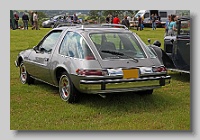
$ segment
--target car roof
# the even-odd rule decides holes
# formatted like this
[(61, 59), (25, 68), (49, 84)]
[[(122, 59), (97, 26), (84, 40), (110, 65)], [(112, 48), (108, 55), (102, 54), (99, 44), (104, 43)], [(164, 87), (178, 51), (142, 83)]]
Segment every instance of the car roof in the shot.
[[(116, 32), (130, 32), (128, 28), (125, 26), (121, 24), (94, 24), (84, 25), (80, 24), (72, 25), (66, 24), (66, 27), (63, 23), (59, 28), (59, 26), (53, 29), (61, 29), (63, 30), (76, 31), (74, 30), (79, 31), (77, 30), (82, 31), (86, 31), (90, 32), (99, 31), (99, 32), (106, 31), (111, 32), (109, 31)], [(116, 26), (118, 27), (120, 28), (116, 28)]]

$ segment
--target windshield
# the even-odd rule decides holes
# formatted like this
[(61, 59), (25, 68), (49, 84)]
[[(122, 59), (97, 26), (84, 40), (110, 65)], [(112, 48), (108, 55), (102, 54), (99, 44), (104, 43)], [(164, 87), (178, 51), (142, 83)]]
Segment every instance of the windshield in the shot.
[[(124, 55), (123, 54), (124, 59), (129, 59), (132, 57), (137, 58), (145, 58), (146, 56), (141, 47), (141, 46), (135, 37), (130, 33), (112, 33), (108, 32), (110, 33), (96, 33), (90, 34), (90, 36), (96, 47), (102, 59), (120, 59), (123, 57), (118, 55), (117, 53), (105, 53), (105, 51), (111, 51), (123, 53)], [(130, 57), (128, 57), (129, 55)]]

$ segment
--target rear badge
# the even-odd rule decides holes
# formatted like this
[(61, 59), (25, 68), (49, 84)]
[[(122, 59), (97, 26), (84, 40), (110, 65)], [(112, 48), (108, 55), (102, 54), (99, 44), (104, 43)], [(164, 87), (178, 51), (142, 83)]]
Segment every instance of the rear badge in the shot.
[(117, 68), (119, 69), (107, 69), (109, 76), (123, 76), (123, 72), (121, 68)]

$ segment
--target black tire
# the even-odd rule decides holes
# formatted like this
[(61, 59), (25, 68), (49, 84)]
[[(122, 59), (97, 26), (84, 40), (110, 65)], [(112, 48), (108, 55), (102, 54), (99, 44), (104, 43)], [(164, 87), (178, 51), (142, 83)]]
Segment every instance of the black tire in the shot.
[(152, 95), (153, 93), (153, 89), (149, 90), (148, 90), (136, 92), (138, 95)]
[(142, 94), (147, 95), (152, 95), (153, 93), (153, 89), (151, 90), (146, 90), (141, 92)]
[(75, 103), (79, 101), (79, 93), (73, 84), (69, 76), (66, 72), (63, 72), (59, 80), (59, 92), (61, 99), (67, 102), (71, 103)]
[(30, 77), (30, 75), (26, 70), (26, 68), (24, 64), (22, 62), (20, 65), (20, 80), (22, 84), (29, 84), (29, 85), (34, 83), (34, 79)]

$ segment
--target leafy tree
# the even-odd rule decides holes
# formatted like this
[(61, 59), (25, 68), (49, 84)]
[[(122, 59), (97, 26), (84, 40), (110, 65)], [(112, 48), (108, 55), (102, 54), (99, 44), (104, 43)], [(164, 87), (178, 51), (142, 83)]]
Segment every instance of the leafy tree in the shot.
[(123, 18), (124, 15), (133, 15), (134, 13), (134, 11), (132, 10), (104, 10), (103, 13), (104, 16), (106, 16), (110, 14), (114, 16), (117, 15), (121, 18)]
[(100, 10), (92, 10), (89, 12), (89, 16), (88, 19), (97, 20), (98, 20), (99, 16), (99, 14)]
[(37, 12), (38, 14), (38, 16), (40, 19), (47, 18), (47, 15), (43, 12), (39, 12), (41, 11)]
[(89, 15), (88, 20), (92, 19), (93, 20), (97, 20), (101, 22), (101, 23), (106, 21), (105, 20), (105, 18), (108, 17), (106, 16), (110, 14), (114, 16), (117, 15), (122, 19), (124, 16), (124, 14), (131, 15), (135, 14), (134, 13), (134, 11), (132, 10), (91, 10), (90, 12), (89, 10)]

